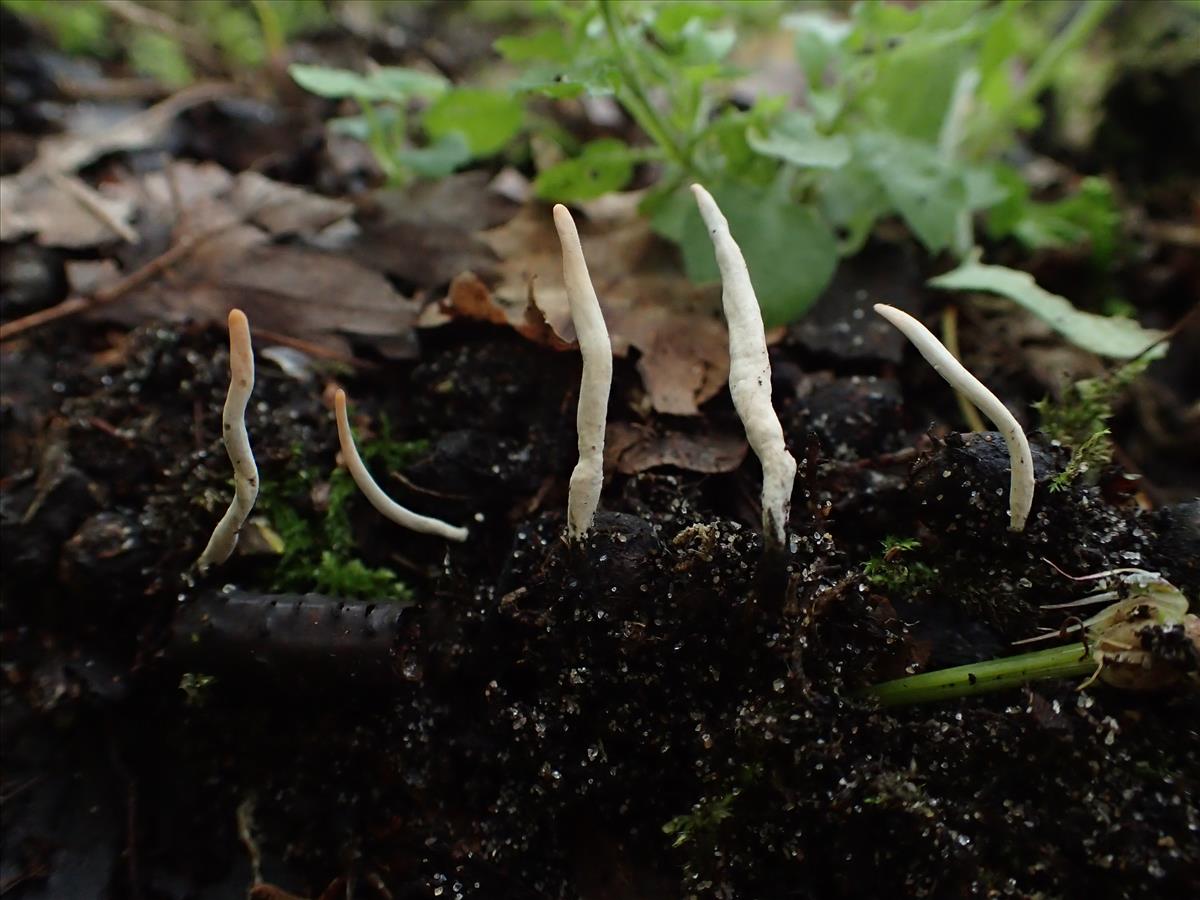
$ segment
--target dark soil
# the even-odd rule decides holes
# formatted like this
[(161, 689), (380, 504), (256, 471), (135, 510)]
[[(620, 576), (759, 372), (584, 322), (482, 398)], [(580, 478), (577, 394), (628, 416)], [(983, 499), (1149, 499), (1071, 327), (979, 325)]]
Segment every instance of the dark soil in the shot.
[[(579, 355), (542, 348), (505, 327), (457, 324), (398, 338), (414, 359), (389, 360), (383, 340), (354, 347), (356, 367), (311, 360), (291, 374), (261, 353), (248, 423), (263, 486), (256, 525), (228, 564), (199, 579), (192, 566), (230, 497), (230, 471), (219, 433), (229, 368), (225, 332), (207, 325), (152, 322), (132, 330), (78, 315), (4, 344), (0, 411), (0, 586), (3, 741), (0, 897), (156, 900), (195, 898), (520, 898), (1195, 897), (1200, 892), (1200, 697), (1192, 686), (1147, 695), (1065, 681), (912, 708), (878, 709), (860, 690), (890, 678), (1010, 653), (1012, 642), (1064, 624), (1063, 611), (1040, 610), (1092, 592), (1065, 577), (1131, 566), (1160, 571), (1193, 600), (1200, 598), (1200, 504), (1196, 500), (1194, 389), (1200, 320), (1193, 314), (1112, 421), (1120, 462), (1058, 493), (1048, 489), (1069, 453), (1032, 434), (1039, 486), (1026, 532), (1007, 532), (1008, 458), (998, 434), (956, 434), (953, 394), (868, 307), (882, 297), (934, 320), (917, 244), (884, 228), (839, 273), (819, 303), (772, 348), (775, 404), (799, 467), (787, 551), (765, 556), (758, 531), (760, 476), (753, 454), (733, 473), (703, 474), (670, 467), (606, 475), (601, 516), (582, 548), (563, 543), (567, 481), (574, 459)], [(293, 96), (294, 105), (228, 99), (187, 113), (169, 137), (174, 156), (254, 170), (331, 195), (357, 194), (378, 178), (362, 150), (339, 157), (322, 135), (333, 105)], [(1187, 217), (1196, 132), (1174, 132), (1196, 99), (1194, 68), (1172, 86), (1122, 80), (1108, 101), (1101, 142), (1079, 171), (1115, 168), (1146, 216)], [(420, 250), (376, 265), (404, 297), (444, 296), (447, 279), (491, 253), (473, 235), (491, 213), (438, 202), (448, 221), (413, 221), (363, 200), (358, 254), (378, 259), (423, 239)], [(0, 172), (20, 170), (68, 111), (44, 51), (9, 11), (0, 10), (5, 45)], [(411, 599), (318, 594), (269, 547), (285, 516), (321, 539), (337, 502), (348, 512), (346, 543), (368, 568), (391, 567), (410, 588)], [(361, 444), (405, 442), (403, 463), (371, 466), (390, 494), (412, 508), (471, 528), (465, 545), (408, 533), (377, 516), (360, 495), (339, 495), (332, 392), (347, 388)], [(1200, 297), (1197, 258), (1187, 245), (1164, 243), (1121, 262), (1111, 284), (1081, 289), (1092, 307), (1121, 292), (1153, 327), (1173, 327)], [(68, 262), (124, 260), (127, 273), (147, 248), (49, 250), (30, 238), (0, 246), (0, 319), (9, 321), (65, 299)], [(726, 391), (688, 420), (649, 413), (634, 354), (616, 363), (609, 422), (729, 435), (739, 429)], [(983, 379), (1015, 410), (1047, 392), (1002, 330), (1012, 319), (985, 310), (970, 330)], [(452, 76), (487, 51), (489, 34), (448, 41), (442, 4), (412, 6), (414, 45)], [(990, 247), (1053, 289), (1083, 277), (1086, 259)], [(86, 174), (94, 182), (161, 167), (158, 148), (96, 163)], [(864, 573), (887, 537), (916, 540), (881, 580)], [(370, 47), (372, 59), (399, 61), (413, 48)], [(1058, 341), (1034, 334), (1021, 351)]]
[[(1188, 896), (1200, 870), (1200, 739), (1181, 724), (1200, 715), (1196, 694), (1139, 695), (1052, 681), (1024, 691), (882, 712), (852, 692), (905, 671), (986, 658), (1051, 621), (1037, 605), (1083, 594), (1041, 560), (1081, 573), (1128, 565), (1158, 569), (1194, 596), (1200, 535), (1195, 504), (1152, 512), (1105, 501), (1101, 487), (1045, 490), (1065, 452), (1039, 446), (1039, 497), (1026, 534), (1006, 532), (1007, 456), (996, 434), (920, 438), (922, 454), (865, 455), (864, 447), (913, 447), (896, 409), (903, 391), (876, 375), (824, 376), (810, 390), (782, 396), (793, 447), (807, 448), (786, 559), (765, 564), (755, 523), (756, 463), (715, 478), (670, 470), (611, 478), (597, 527), (583, 549), (563, 544), (562, 498), (575, 440), (570, 416), (579, 360), (493, 332), (441, 331), (412, 370), (354, 380), (350, 393), (429, 447), (387, 486), (417, 508), (470, 524), (472, 539), (461, 547), (409, 534), (375, 517), (360, 497), (349, 502), (363, 557), (372, 566), (406, 561), (415, 604), (267, 594), (274, 558), (242, 555), (201, 585), (186, 576), (227, 496), (228, 469), (217, 433), (228, 362), (220, 332), (139, 329), (109, 365), (89, 357), (90, 330), (36, 339), (6, 364), (6, 393), (24, 398), (6, 412), (4, 493), (6, 778), (4, 880), (23, 896), (70, 897), (78, 889), (129, 897), (237, 896), (251, 881), (245, 822), (268, 882), (314, 897), (332, 883), (363, 897), (861, 896), (878, 883), (903, 896)], [(262, 360), (249, 424), (265, 485), (333, 467), (336, 437), (319, 389)], [(860, 574), (885, 535), (916, 536), (931, 579), (883, 588)], [(621, 417), (632, 371), (618, 371), (612, 415)], [(184, 672), (217, 677), (190, 695), (179, 689)], [(775, 368), (804, 370), (803, 351), (782, 350)]]

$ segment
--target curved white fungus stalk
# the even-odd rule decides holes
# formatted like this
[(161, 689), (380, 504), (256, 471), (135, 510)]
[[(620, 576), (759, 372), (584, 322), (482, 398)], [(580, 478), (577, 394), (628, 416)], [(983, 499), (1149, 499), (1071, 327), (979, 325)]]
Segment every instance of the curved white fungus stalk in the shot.
[(228, 321), (230, 348), (230, 383), (222, 416), (223, 440), (235, 473), (235, 496), (228, 509), (214, 530), (205, 549), (197, 561), (197, 566), (201, 571), (227, 560), (236, 546), (240, 532), (256, 500), (259, 488), (258, 473), (245, 424), (245, 413), (254, 385), (254, 362), (248, 319), (240, 309), (229, 312)]
[(566, 292), (583, 360), (583, 365), (577, 412), (577, 427), (579, 458), (569, 481), (567, 540), (574, 542), (581, 540), (592, 526), (603, 483), (603, 451), (613, 364), (610, 340), (595, 291), (589, 275), (575, 223), (566, 207), (560, 204), (553, 208), (553, 217), (561, 244)]
[(1025, 434), (1016, 419), (1000, 400), (956, 359), (920, 321), (900, 309), (884, 304), (875, 304), (874, 309), (905, 335), (940, 376), (968, 399), (986, 416), (991, 420), (1004, 437), (1011, 461), (1010, 497), (1010, 531), (1019, 532), (1023, 530), (1033, 501), (1035, 482), (1031, 451)]
[(700, 184), (692, 184), (692, 190), (713, 244), (723, 286), (722, 300), (729, 333), (730, 362), (729, 385), (735, 408), (744, 425), (749, 443), (759, 459), (763, 473), (762, 504), (764, 540), (778, 547), (784, 545), (797, 464), (786, 448), (782, 427), (771, 403), (771, 373), (761, 312), (742, 253), (730, 233), (727, 221), (712, 197)]
[(410, 530), (436, 535), (457, 542), (464, 542), (469, 534), (466, 528), (453, 526), (438, 519), (417, 514), (396, 503), (379, 487), (366, 468), (357, 450), (348, 420), (346, 394), (340, 388), (335, 394), (335, 410), (340, 447), (345, 464), (355, 483), (375, 509), (386, 518)]

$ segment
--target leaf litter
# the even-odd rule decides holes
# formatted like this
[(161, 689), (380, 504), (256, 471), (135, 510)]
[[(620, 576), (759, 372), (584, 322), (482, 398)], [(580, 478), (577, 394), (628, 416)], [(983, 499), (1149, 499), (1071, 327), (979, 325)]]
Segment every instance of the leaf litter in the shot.
[[(607, 202), (597, 219), (582, 223), (580, 228), (589, 270), (597, 291), (616, 357), (624, 358), (633, 350), (638, 353), (637, 368), (652, 408), (662, 414), (698, 416), (699, 406), (720, 392), (728, 376), (727, 332), (718, 312), (719, 288), (712, 285), (696, 286), (680, 275), (672, 251), (636, 213), (638, 194), (630, 194), (619, 203)], [(507, 324), (527, 337), (551, 347), (567, 346), (575, 339), (561, 271), (561, 250), (547, 209), (537, 203), (524, 206), (510, 221), (479, 235), (495, 255), (494, 280), (484, 303), (481, 278), (456, 279), (446, 299), (422, 316), (423, 325), (435, 326), (457, 317)], [(529, 326), (529, 307), (537, 308), (549, 329)]]

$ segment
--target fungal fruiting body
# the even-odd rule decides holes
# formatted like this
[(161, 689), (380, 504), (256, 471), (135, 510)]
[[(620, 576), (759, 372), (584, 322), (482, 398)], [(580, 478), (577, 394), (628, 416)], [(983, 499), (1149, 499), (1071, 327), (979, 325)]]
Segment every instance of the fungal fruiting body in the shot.
[(583, 364), (577, 411), (578, 461), (570, 478), (567, 518), (567, 535), (570, 542), (580, 541), (592, 526), (603, 484), (603, 453), (608, 403), (613, 369), (611, 343), (598, 300), (586, 264), (576, 226), (567, 208), (561, 204), (554, 207), (553, 214), (562, 249), (565, 286), (571, 313), (581, 352)]
[(347, 411), (347, 402), (345, 392), (339, 389), (335, 396), (335, 410), (340, 447), (344, 462), (355, 483), (375, 509), (382, 515), (395, 523), (411, 530), (439, 536), (451, 541), (462, 542), (467, 539), (468, 533), (466, 528), (454, 526), (435, 518), (429, 517), (410, 511), (394, 501), (382, 490), (369, 473), (358, 452), (350, 427)]
[(229, 312), (228, 321), (230, 348), (230, 383), (222, 415), (223, 441), (235, 473), (235, 496), (228, 509), (214, 530), (205, 549), (197, 561), (197, 566), (201, 571), (227, 560), (236, 546), (240, 532), (256, 500), (259, 487), (258, 473), (245, 424), (245, 413), (254, 385), (254, 362), (248, 319), (240, 309)]
[(938, 339), (918, 320), (904, 311), (885, 304), (874, 304), (875, 311), (902, 332), (940, 376), (965, 396), (986, 416), (990, 419), (1004, 437), (1010, 458), (1011, 470), (1009, 503), (1010, 509), (1010, 530), (1017, 533), (1023, 530), (1033, 502), (1035, 481), (1031, 450), (1025, 434), (1017, 420), (998, 398), (960, 363)]
[(730, 233), (727, 221), (712, 197), (701, 185), (693, 184), (692, 190), (713, 244), (723, 286), (722, 301), (729, 334), (730, 371), (729, 386), (735, 408), (744, 426), (748, 441), (760, 462), (763, 473), (762, 506), (764, 540), (778, 547), (784, 545), (797, 464), (786, 448), (782, 427), (771, 403), (771, 372), (761, 312), (742, 253)]

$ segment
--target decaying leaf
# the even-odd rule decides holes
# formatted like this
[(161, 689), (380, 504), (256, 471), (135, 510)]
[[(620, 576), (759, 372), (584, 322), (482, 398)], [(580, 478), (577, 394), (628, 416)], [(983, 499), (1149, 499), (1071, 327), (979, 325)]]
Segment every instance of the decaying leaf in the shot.
[(372, 202), (362, 218), (361, 231), (343, 246), (344, 251), (362, 263), (418, 288), (441, 289), (461, 273), (470, 271), (483, 278), (492, 277), (496, 260), (495, 255), (477, 233), (482, 229), (494, 227), (508, 220), (519, 207), (488, 182), (488, 173), (477, 170), (454, 175), (437, 181), (421, 182), (403, 190), (383, 189), (372, 196)]
[[(625, 357), (631, 348), (639, 352), (638, 368), (652, 406), (660, 412), (678, 415), (696, 415), (699, 405), (719, 393), (728, 377), (727, 332), (717, 312), (719, 287), (696, 287), (682, 277), (668, 247), (653, 234), (632, 204), (625, 204), (619, 213), (581, 227), (584, 251), (609, 330), (615, 356)], [(496, 268), (498, 281), (490, 292), (491, 305), (504, 312), (504, 322), (532, 339), (554, 346), (547, 334), (524, 320), (532, 307), (540, 311), (553, 334), (566, 343), (575, 340), (562, 275), (561, 251), (548, 209), (538, 204), (529, 204), (503, 226), (483, 232), (481, 236), (499, 260)], [(452, 313), (464, 298), (451, 296), (441, 304), (440, 313)], [(423, 319), (423, 325), (438, 325), (446, 319), (434, 314)], [(482, 284), (478, 279), (468, 283), (474, 295), (479, 295)], [(461, 292), (468, 284), (456, 279), (455, 285)]]
[(228, 95), (234, 89), (227, 84), (204, 83), (190, 86), (146, 110), (113, 124), (101, 123), (82, 124), (75, 130), (41, 140), (36, 158), (18, 174), (0, 178), (0, 241), (12, 241), (33, 234), (41, 245), (77, 248), (90, 247), (119, 238), (132, 243), (136, 236), (131, 227), (136, 204), (127, 197), (114, 196), (105, 189), (95, 190), (73, 175), (81, 167), (113, 152), (144, 149), (159, 142), (176, 116), (197, 105)]
[(441, 302), (426, 307), (419, 316), (417, 324), (422, 327), (435, 327), (454, 319), (465, 319), (510, 327), (531, 341), (558, 350), (570, 349), (573, 345), (563, 339), (550, 327), (540, 309), (530, 301), (522, 307), (514, 305), (502, 305), (481, 280), (471, 272), (465, 272), (456, 277), (451, 283), (447, 297)]
[(661, 466), (671, 466), (688, 471), (713, 474), (733, 471), (741, 465), (748, 451), (748, 444), (742, 435), (716, 432), (694, 435), (673, 431), (661, 432), (647, 426), (617, 422), (608, 424), (605, 442), (605, 468), (627, 474), (634, 474)]
[(131, 202), (93, 191), (90, 209), (77, 193), (66, 186), (69, 182), (39, 174), (31, 177), (7, 176), (0, 178), (0, 241), (9, 242), (33, 235), (41, 246), (60, 247), (77, 249), (93, 247), (122, 237), (121, 230), (131, 228), (135, 206)]
[[(314, 235), (352, 212), (351, 204), (323, 198), (250, 172), (235, 177), (214, 163), (181, 164), (112, 186), (113, 193), (137, 205), (146, 248), (177, 247), (181, 241), (195, 241), (195, 247), (94, 314), (130, 325), (153, 319), (223, 322), (232, 307), (244, 308), (257, 330), (299, 339), (343, 355), (350, 355), (350, 340), (367, 341), (386, 356), (406, 358), (416, 353), (412, 330), (416, 306), (398, 294), (384, 276), (341, 254), (300, 243), (277, 244), (272, 238)], [(129, 275), (110, 265), (75, 263), (68, 266), (68, 276), (74, 292), (93, 297)], [(152, 266), (154, 257), (140, 261)]]

